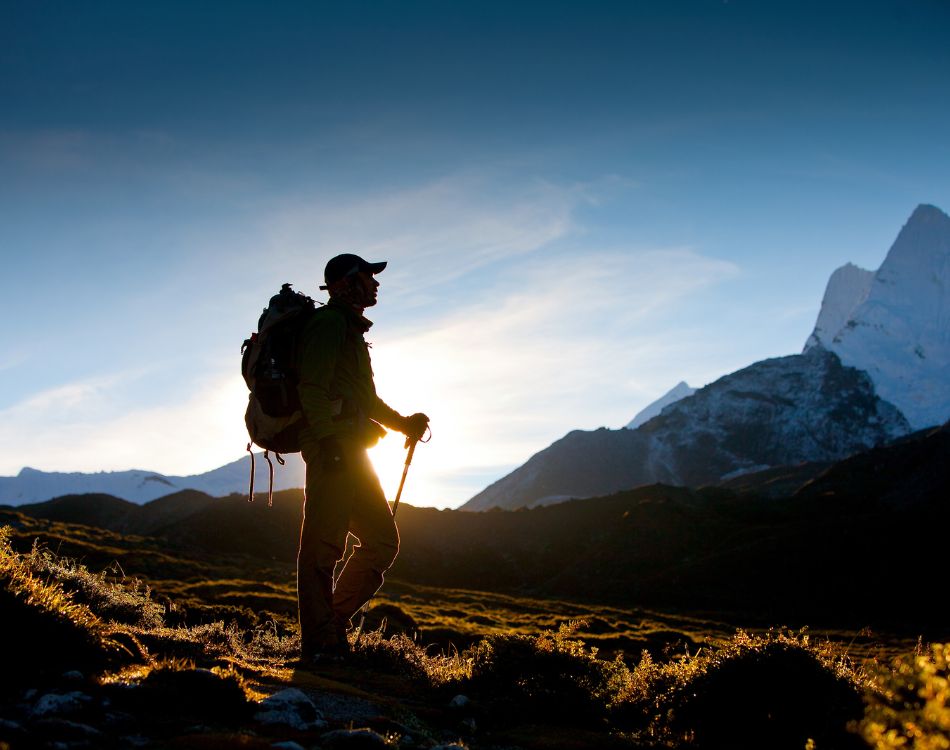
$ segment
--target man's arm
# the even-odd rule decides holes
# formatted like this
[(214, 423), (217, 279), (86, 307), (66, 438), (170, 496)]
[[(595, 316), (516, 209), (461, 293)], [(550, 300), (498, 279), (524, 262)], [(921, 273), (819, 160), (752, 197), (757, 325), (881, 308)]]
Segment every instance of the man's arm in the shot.
[(417, 413), (407, 417), (401, 415), (376, 396), (374, 409), (371, 418), (385, 426), (403, 433), (412, 440), (418, 440), (422, 438), (428, 425), (429, 419), (425, 414)]

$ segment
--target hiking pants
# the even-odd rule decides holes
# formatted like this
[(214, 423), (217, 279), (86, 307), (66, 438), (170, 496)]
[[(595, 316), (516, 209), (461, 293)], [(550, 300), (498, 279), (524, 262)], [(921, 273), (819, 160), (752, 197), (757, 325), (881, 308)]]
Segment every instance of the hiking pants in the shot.
[[(341, 439), (342, 465), (327, 466), (317, 447), (306, 447), (302, 452), (306, 467), (306, 482), (304, 511), (297, 565), (297, 588), (302, 652), (305, 656), (322, 648), (338, 644), (350, 619), (379, 589), (398, 552), (399, 537), (392, 513), (365, 449), (352, 441)], [(343, 557), (348, 532), (352, 532), (359, 541), (335, 582), (333, 577), (335, 566)]]

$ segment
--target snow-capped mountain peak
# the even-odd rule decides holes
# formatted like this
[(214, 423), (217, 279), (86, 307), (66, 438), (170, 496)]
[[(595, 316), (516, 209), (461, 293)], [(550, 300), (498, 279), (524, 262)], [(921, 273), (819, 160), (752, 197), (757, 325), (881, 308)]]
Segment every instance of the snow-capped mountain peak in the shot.
[(681, 381), (668, 392), (641, 410), (635, 416), (625, 427), (627, 429), (635, 429), (646, 422), (660, 414), (665, 407), (695, 393), (696, 389), (689, 386), (685, 381)]
[(899, 407), (915, 429), (943, 423), (950, 417), (950, 217), (933, 205), (920, 205), (914, 212), (897, 237), (880, 268), (873, 273), (848, 265), (836, 270), (829, 281), (816, 326), (804, 349), (821, 346), (837, 353), (844, 363), (868, 371), (880, 396)]
[(817, 345), (827, 346), (852, 316), (857, 308), (866, 300), (875, 276), (875, 272), (861, 268), (851, 263), (847, 263), (833, 272), (828, 282), (815, 327), (805, 346), (805, 351)]

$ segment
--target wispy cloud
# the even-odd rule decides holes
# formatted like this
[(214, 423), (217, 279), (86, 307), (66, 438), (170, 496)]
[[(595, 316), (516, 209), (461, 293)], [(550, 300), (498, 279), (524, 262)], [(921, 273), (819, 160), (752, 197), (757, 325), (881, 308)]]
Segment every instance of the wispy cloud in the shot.
[(480, 303), (448, 311), (441, 319), (430, 321), (426, 329), (380, 341), (373, 351), (379, 392), (399, 409), (427, 409), (438, 436), (422, 455), (419, 473), (478, 472), (490, 467), (518, 464), (570, 429), (621, 425), (634, 415), (636, 389), (652, 384), (644, 365), (672, 357), (691, 344), (688, 340), (675, 341), (653, 326), (655, 319), (696, 291), (731, 278), (739, 271), (734, 264), (706, 257), (688, 248), (640, 251), (592, 251), (559, 258), (556, 263), (540, 256), (523, 262), (511, 276), (496, 280)]
[[(739, 268), (688, 247), (650, 248), (602, 245), (584, 229), (578, 208), (597, 200), (598, 188), (533, 181), (494, 183), (486, 175), (448, 177), (430, 184), (354, 198), (305, 199), (262, 216), (234, 261), (255, 269), (261, 257), (306, 289), (315, 283), (328, 256), (347, 249), (392, 262), (385, 275), (374, 361), (380, 393), (399, 411), (427, 410), (437, 438), (418, 455), (414, 466), (415, 502), (459, 504), (506, 468), (517, 465), (571, 429), (622, 425), (643, 405), (676, 382), (667, 373), (703, 352), (695, 332), (669, 318), (697, 293), (735, 277)], [(89, 379), (40, 393), (0, 412), (0, 473), (14, 473), (24, 465), (60, 470), (151, 469), (175, 474), (198, 473), (237, 458), (246, 440), (242, 418), (247, 393), (234, 362), (199, 371), (189, 383), (170, 389), (165, 382), (143, 405), (142, 371)], [(149, 376), (161, 381), (193, 351), (203, 361), (216, 342), (184, 341), (172, 361), (153, 360)], [(263, 274), (250, 275), (248, 284), (215, 304), (220, 311), (267, 299), (253, 285), (268, 283)], [(397, 469), (401, 443), (389, 441)]]
[(188, 397), (180, 401), (145, 407), (129, 406), (120, 394), (129, 381), (138, 378), (141, 373), (123, 373), (68, 384), (36, 394), (0, 412), (0, 474), (14, 474), (25, 465), (47, 470), (68, 471), (91, 471), (142, 468), (173, 474), (198, 473), (232, 460), (239, 455), (246, 437), (242, 418), (247, 391), (239, 377), (222, 374), (200, 377), (195, 381)]
[(468, 174), (448, 177), (420, 187), (383, 192), (357, 199), (327, 195), (308, 198), (277, 212), (270, 219), (270, 250), (282, 263), (307, 268), (315, 279), (321, 276), (324, 261), (340, 252), (355, 251), (366, 257), (392, 261), (386, 282), (398, 296), (403, 288), (414, 293), (449, 282), (499, 260), (530, 254), (569, 234), (573, 227), (573, 211), (584, 197), (582, 188), (560, 186), (541, 181), (525, 181), (502, 188), (487, 177)]

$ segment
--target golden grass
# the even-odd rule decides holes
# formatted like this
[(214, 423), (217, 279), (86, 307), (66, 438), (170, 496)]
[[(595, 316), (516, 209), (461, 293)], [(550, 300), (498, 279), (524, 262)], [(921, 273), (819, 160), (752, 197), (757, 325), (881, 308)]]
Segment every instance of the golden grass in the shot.
[[(391, 579), (371, 605), (386, 618), (352, 640), (355, 654), (336, 679), (371, 691), (384, 674), (396, 681), (399, 698), (443, 704), (458, 691), (472, 696), (497, 723), (529, 721), (618, 731), (638, 744), (744, 745), (770, 735), (780, 748), (787, 739), (820, 747), (845, 746), (859, 735), (845, 733), (848, 724), (877, 750), (949, 750), (948, 647), (938, 647), (888, 666), (888, 654), (904, 644), (874, 645), (874, 635), (780, 630), (745, 632), (708, 617), (419, 585)], [(84, 528), (65, 547), (86, 549), (89, 559), (104, 560), (117, 551), (122, 557), (122, 569), (106, 562), (103, 572), (90, 572), (84, 562), (36, 545), (27, 522), (22, 529), (0, 529), (0, 591), (5, 611), (2, 660), (8, 665), (20, 658), (20, 675), (42, 663), (61, 673), (76, 655), (95, 668), (107, 668), (101, 684), (149, 683), (175, 711), (174, 692), (213, 690), (222, 709), (237, 710), (266, 692), (265, 685), (296, 683), (301, 675), (292, 668), (299, 644), (293, 616), (294, 592), (291, 566), (225, 557), (214, 560), (155, 552), (148, 560), (174, 559), (170, 566), (143, 573), (129, 566), (128, 538)], [(46, 542), (70, 535), (69, 526), (45, 523), (41, 536)], [(135, 646), (117, 661), (114, 641), (120, 636)], [(872, 695), (864, 719), (864, 695)]]

